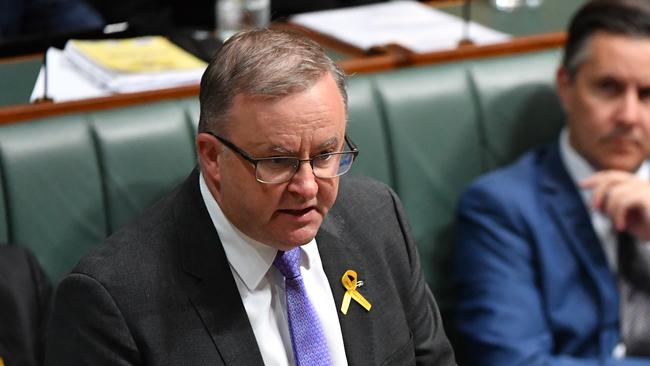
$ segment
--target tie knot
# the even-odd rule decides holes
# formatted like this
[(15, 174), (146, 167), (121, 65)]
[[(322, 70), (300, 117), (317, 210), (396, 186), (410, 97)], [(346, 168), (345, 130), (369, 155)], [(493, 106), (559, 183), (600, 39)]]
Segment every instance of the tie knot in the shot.
[(274, 260), (273, 265), (282, 273), (284, 277), (288, 279), (292, 279), (300, 276), (300, 248), (295, 248), (285, 252), (279, 250)]

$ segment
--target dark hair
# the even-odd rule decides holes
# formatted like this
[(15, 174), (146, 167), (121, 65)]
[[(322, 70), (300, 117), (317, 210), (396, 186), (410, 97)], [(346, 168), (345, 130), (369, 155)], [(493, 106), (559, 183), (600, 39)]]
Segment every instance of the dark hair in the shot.
[(336, 82), (344, 102), (347, 108), (346, 78), (342, 70), (329, 58), (318, 44), (307, 37), (288, 31), (263, 29), (243, 32), (235, 35), (226, 41), (215, 55), (202, 76), (200, 88), (200, 107), (199, 132), (208, 132), (223, 133), (226, 126), (230, 108), (236, 95), (241, 94), (260, 96), (271, 99), (278, 98), (306, 90), (329, 73)]
[(650, 37), (650, 2), (646, 0), (596, 0), (586, 3), (573, 17), (569, 26), (562, 64), (571, 79), (575, 77), (579, 67), (587, 55), (587, 45), (594, 34), (598, 32), (602, 32), (633, 37)]

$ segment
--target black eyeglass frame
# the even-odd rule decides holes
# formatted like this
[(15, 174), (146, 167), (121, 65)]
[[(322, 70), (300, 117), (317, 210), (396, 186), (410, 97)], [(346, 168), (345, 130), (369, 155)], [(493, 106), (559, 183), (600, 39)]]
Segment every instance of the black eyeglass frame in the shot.
[[(289, 156), (278, 156), (259, 158), (255, 158), (250, 155), (230, 141), (208, 130), (207, 133), (214, 137), (223, 144), (249, 162), (254, 166), (256, 180), (261, 183), (268, 184), (277, 184), (284, 183), (292, 179), (295, 174), (299, 169), (302, 162), (309, 162), (312, 168), (312, 171), (314, 171), (313, 161), (326, 156), (340, 155), (353, 153), (352, 165), (360, 152), (356, 144), (351, 140), (347, 134), (344, 135), (344, 140), (351, 150), (320, 154), (313, 156), (308, 159), (301, 159)], [(294, 170), (292, 175), (287, 180), (276, 182), (268, 182), (260, 179), (257, 174), (257, 162), (273, 160), (279, 158), (296, 160), (297, 164), (293, 168)], [(345, 174), (350, 171), (348, 170), (341, 174), (325, 178), (319, 177), (314, 173), (315, 176), (321, 179), (331, 179)]]

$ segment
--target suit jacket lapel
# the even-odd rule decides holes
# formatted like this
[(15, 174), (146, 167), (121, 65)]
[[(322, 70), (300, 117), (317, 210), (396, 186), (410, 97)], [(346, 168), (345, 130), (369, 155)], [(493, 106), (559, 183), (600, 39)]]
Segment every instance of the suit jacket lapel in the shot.
[[(552, 217), (581, 264), (592, 281), (599, 294), (601, 301), (608, 304), (608, 299), (616, 299), (616, 284), (607, 263), (600, 241), (594, 231), (590, 217), (577, 188), (568, 173), (561, 158), (558, 145), (554, 145), (542, 162), (540, 182), (542, 194)], [(616, 304), (610, 304), (615, 310)]]
[[(360, 250), (360, 243), (356, 243), (350, 236), (345, 233), (344, 222), (331, 211), (323, 223), (316, 238), (324, 270), (327, 276), (337, 308), (344, 344), (349, 365), (366, 365), (369, 361), (369, 356), (375, 353), (373, 349), (374, 341), (373, 327), (371, 319), (372, 313), (365, 310), (352, 300), (346, 316), (339, 310), (346, 290), (342, 285), (341, 278), (346, 271), (351, 269), (358, 273), (358, 280), (364, 280), (367, 273), (365, 261)], [(361, 293), (368, 286), (380, 286), (380, 284), (367, 283), (361, 289)]]
[(233, 277), (224, 251), (200, 194), (197, 169), (183, 184), (175, 210), (175, 215), (180, 255), (183, 269), (187, 275), (185, 284), (190, 300), (203, 322), (226, 365), (262, 365), (263, 360)]

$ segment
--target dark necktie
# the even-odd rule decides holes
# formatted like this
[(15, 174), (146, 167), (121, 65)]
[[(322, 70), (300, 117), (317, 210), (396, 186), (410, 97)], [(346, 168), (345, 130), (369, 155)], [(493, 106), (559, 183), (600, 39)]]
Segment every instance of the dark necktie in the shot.
[(295, 248), (286, 252), (279, 251), (273, 264), (285, 277), (285, 286), (288, 320), (296, 366), (323, 365), (332, 365), (325, 336), (318, 315), (310, 301), (304, 285), (300, 270), (300, 248)]
[(626, 354), (630, 356), (650, 356), (650, 252), (641, 247), (644, 243), (639, 243), (626, 233), (621, 233), (618, 237), (618, 259), (621, 327), (621, 335), (626, 348)]

